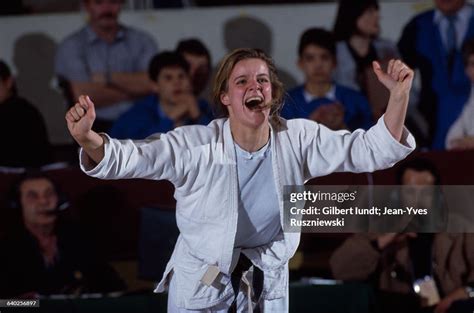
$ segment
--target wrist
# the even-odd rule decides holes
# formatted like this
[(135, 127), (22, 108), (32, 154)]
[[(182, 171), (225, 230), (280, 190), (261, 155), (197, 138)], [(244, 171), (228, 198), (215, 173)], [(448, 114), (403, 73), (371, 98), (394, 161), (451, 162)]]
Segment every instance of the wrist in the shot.
[(390, 97), (398, 101), (401, 101), (408, 100), (409, 94), (409, 90), (401, 90), (398, 88), (392, 88), (394, 89), (390, 90)]
[(87, 150), (96, 150), (100, 148), (104, 145), (104, 141), (103, 137), (92, 130), (91, 130), (84, 134), (74, 136), (74, 138), (78, 143), (80, 146)]

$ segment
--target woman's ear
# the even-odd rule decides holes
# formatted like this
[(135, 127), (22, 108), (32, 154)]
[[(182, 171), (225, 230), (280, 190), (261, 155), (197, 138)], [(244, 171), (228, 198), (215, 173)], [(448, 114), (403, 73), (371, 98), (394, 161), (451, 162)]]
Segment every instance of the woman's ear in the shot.
[(222, 103), (223, 104), (227, 106), (228, 105), (230, 105), (230, 101), (228, 96), (227, 93), (222, 92), (220, 96), (220, 100)]

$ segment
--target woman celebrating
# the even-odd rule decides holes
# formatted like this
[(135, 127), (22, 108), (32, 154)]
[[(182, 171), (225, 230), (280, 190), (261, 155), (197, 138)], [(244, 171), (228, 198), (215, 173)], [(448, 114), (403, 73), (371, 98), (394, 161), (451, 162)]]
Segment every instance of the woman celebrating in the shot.
[[(161, 293), (169, 286), (168, 312), (226, 312), (231, 311), (288, 312), (288, 261), (296, 251), (300, 237), (299, 233), (284, 233), (282, 229), (283, 215), (283, 185), (303, 185), (308, 179), (338, 171), (364, 172), (389, 167), (410, 153), (414, 148), (414, 141), (403, 125), (414, 72), (400, 61), (391, 61), (385, 74), (376, 62), (373, 70), (391, 94), (386, 114), (368, 131), (333, 131), (315, 122), (301, 119), (287, 120), (279, 118), (278, 113), (283, 100), (283, 91), (272, 60), (261, 51), (253, 49), (237, 49), (224, 58), (216, 76), (213, 98), (224, 117), (213, 121), (207, 126), (184, 126), (164, 134), (156, 135), (145, 141), (116, 140), (90, 130), (95, 118), (93, 102), (85, 95), (65, 114), (69, 130), (81, 147), (81, 167), (88, 175), (105, 179), (130, 178), (167, 179), (175, 185), (176, 215), (180, 235), (163, 277), (156, 290)], [(247, 271), (252, 264), (253, 270), (252, 280)]]

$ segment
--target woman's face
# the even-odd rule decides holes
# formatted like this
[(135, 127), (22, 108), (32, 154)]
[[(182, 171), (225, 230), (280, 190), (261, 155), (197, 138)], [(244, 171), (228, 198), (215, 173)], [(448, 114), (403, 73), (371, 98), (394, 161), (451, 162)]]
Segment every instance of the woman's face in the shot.
[(234, 67), (228, 80), (227, 91), (221, 94), (221, 102), (228, 108), (230, 121), (245, 127), (256, 128), (267, 123), (270, 111), (272, 100), (272, 88), (268, 66), (266, 62), (257, 58), (252, 58), (239, 61)]
[(51, 225), (56, 219), (54, 212), (58, 204), (58, 196), (52, 183), (46, 178), (36, 178), (34, 179), (29, 179), (23, 182), (20, 187), (20, 201), (23, 213), (23, 217), (25, 224), (34, 225)]
[(365, 36), (369, 36), (374, 37), (378, 35), (380, 31), (380, 26), (379, 22), (380, 18), (379, 10), (374, 7), (368, 7), (363, 13), (356, 21), (356, 26), (360, 34)]

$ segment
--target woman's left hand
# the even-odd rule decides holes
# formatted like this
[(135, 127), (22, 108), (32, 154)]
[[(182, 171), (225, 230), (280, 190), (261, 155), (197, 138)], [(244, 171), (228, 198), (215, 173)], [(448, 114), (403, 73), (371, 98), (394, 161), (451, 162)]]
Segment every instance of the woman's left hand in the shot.
[(413, 80), (414, 75), (414, 71), (410, 68), (404, 63), (400, 60), (393, 59), (389, 61), (386, 72), (383, 71), (378, 61), (373, 61), (373, 69), (378, 79), (390, 92), (390, 93), (399, 95), (408, 94), (411, 88)]

